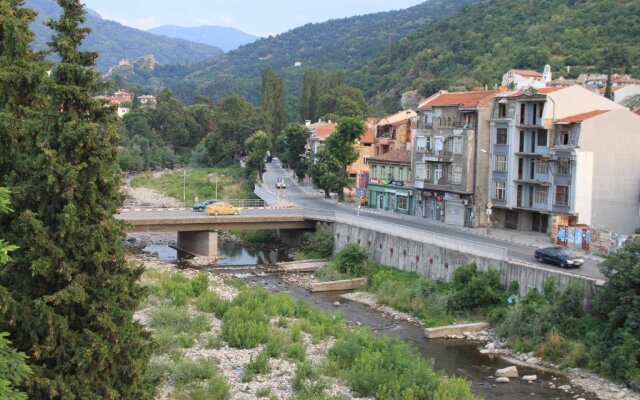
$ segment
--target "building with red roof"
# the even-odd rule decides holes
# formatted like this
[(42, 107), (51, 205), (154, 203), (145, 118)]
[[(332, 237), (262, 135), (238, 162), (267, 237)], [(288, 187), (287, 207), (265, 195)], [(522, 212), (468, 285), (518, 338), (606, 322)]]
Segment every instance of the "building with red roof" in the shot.
[(544, 68), (542, 73), (533, 70), (511, 69), (504, 74), (502, 80), (502, 86), (507, 86), (519, 90), (529, 87), (540, 88), (544, 87), (552, 80), (551, 67), (547, 64)]

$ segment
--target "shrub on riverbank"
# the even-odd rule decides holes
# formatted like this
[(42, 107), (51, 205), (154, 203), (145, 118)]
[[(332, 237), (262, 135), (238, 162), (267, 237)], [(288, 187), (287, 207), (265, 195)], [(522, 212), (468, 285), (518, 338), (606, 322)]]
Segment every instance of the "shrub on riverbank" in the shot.
[(305, 233), (301, 239), (300, 244), (300, 250), (304, 254), (304, 258), (310, 259), (325, 258), (331, 257), (334, 249), (334, 239), (329, 230), (326, 224), (320, 223), (319, 222), (314, 233)]

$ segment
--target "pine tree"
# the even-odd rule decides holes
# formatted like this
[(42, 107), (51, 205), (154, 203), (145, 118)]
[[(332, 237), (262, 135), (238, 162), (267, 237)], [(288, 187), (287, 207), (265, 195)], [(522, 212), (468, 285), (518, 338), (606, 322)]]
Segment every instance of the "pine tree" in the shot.
[[(15, 347), (28, 355), (34, 376), (26, 388), (31, 399), (143, 399), (152, 397), (153, 388), (145, 377), (146, 365), (151, 353), (150, 335), (131, 317), (146, 293), (137, 283), (142, 269), (127, 264), (121, 244), (124, 225), (112, 218), (122, 200), (116, 160), (117, 129), (114, 110), (93, 99), (91, 94), (102, 89), (93, 68), (97, 54), (77, 50), (89, 30), (80, 26), (86, 17), (80, 0), (57, 0), (63, 11), (60, 20), (48, 22), (55, 33), (50, 46), (59, 59), (49, 79), (44, 80), (42, 90), (46, 103), (30, 121), (24, 132), (31, 133), (32, 145), (20, 147), (16, 165), (21, 174), (14, 179), (16, 184), (13, 219), (2, 219), (2, 227), (11, 242), (19, 246), (7, 268), (0, 270), (0, 286), (9, 294), (0, 307), (0, 329), (10, 333)], [(12, 2), (11, 11), (15, 11), (18, 2)]]
[(12, 181), (19, 173), (17, 167), (20, 148), (33, 144), (31, 140), (27, 140), (25, 130), (29, 120), (28, 115), (33, 106), (37, 106), (41, 100), (36, 89), (46, 75), (46, 65), (42, 62), (43, 58), (41, 54), (33, 52), (30, 47), (34, 37), (33, 33), (29, 29), (29, 25), (35, 18), (35, 13), (31, 10), (23, 8), (23, 0), (0, 0), (0, 141), (2, 148), (0, 155), (0, 186), (13, 187)]
[(262, 78), (262, 84), (260, 105), (265, 113), (270, 124), (271, 141), (275, 144), (275, 139), (284, 129), (287, 123), (286, 98), (286, 91), (284, 79), (275, 72), (269, 67), (263, 71)]

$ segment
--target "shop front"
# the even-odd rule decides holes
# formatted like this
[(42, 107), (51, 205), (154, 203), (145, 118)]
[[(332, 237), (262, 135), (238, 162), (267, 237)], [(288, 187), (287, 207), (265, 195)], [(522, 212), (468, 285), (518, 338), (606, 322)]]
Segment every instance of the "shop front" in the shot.
[(417, 202), (416, 207), (418, 215), (428, 219), (458, 226), (471, 226), (473, 216), (469, 207), (468, 209), (469, 200), (462, 198), (461, 194), (441, 191), (425, 190), (418, 190), (416, 198)]
[(388, 211), (392, 211), (405, 214), (414, 214), (414, 207), (413, 190), (408, 188), (402, 187), (396, 184), (375, 184), (370, 180), (368, 187), (369, 205), (370, 208), (378, 209)]

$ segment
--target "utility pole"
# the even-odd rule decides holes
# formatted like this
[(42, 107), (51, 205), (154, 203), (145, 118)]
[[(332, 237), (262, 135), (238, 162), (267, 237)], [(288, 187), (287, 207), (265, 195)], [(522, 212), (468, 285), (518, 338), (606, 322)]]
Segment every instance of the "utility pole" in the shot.
[(183, 204), (186, 204), (186, 169), (184, 169), (183, 172)]

